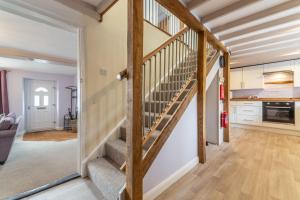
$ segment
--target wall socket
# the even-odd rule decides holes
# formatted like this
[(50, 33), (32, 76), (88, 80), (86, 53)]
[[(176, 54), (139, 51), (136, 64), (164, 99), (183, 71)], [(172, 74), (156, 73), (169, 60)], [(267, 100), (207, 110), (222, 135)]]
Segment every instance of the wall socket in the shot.
[(101, 76), (107, 76), (107, 70), (103, 68), (100, 68), (99, 72)]

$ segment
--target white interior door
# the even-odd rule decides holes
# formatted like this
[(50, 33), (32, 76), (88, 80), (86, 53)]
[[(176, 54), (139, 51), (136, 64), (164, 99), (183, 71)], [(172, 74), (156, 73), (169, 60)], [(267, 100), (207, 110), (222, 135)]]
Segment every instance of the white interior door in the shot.
[(50, 130), (55, 128), (55, 110), (56, 106), (55, 81), (27, 80), (26, 82), (27, 88), (26, 94), (27, 94), (26, 108), (27, 112), (27, 131), (31, 131)]

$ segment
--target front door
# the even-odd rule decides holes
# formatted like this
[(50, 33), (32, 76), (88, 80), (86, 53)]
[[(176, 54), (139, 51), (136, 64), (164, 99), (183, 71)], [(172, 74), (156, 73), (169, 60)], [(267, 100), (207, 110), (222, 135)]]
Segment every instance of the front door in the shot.
[(26, 80), (26, 89), (25, 93), (27, 97), (26, 98), (27, 124), (27, 131), (33, 131), (50, 130), (55, 128), (55, 115), (56, 105), (55, 82), (53, 81), (29, 80)]

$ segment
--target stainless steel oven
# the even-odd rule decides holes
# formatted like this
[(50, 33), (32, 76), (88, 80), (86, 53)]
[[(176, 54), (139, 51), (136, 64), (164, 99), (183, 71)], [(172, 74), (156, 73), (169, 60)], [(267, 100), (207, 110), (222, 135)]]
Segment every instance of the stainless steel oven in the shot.
[(293, 102), (263, 102), (263, 121), (266, 122), (275, 122), (282, 123), (295, 124), (295, 103)]

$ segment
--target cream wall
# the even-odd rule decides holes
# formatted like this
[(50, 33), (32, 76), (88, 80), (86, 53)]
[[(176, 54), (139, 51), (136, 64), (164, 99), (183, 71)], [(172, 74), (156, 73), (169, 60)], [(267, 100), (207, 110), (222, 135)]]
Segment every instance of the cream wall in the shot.
[[(104, 16), (103, 22), (100, 23), (86, 16), (85, 39), (86, 56), (85, 67), (85, 77), (86, 97), (83, 103), (87, 108), (83, 111), (86, 116), (86, 147), (85, 156), (89, 155), (95, 148), (107, 135), (126, 115), (126, 81), (121, 82), (116, 80), (117, 73), (123, 70), (127, 65), (127, 1), (118, 1)], [(145, 22), (144, 49), (144, 55), (155, 49), (170, 37), (169, 36)]]

